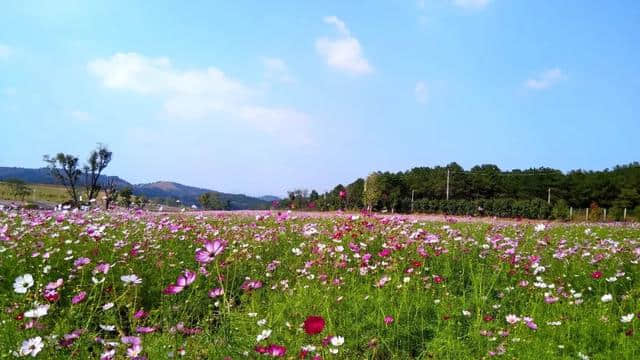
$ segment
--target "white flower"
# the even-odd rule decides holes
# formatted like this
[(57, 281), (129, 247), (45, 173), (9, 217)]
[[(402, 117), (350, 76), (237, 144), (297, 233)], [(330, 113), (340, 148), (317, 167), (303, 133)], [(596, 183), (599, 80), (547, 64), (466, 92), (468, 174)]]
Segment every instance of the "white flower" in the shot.
[(38, 305), (36, 308), (25, 312), (23, 316), (30, 318), (39, 318), (43, 316), (47, 315), (50, 305)]
[(19, 351), (19, 355), (26, 356), (30, 355), (34, 357), (43, 349), (44, 345), (40, 336), (38, 336), (33, 338), (23, 341), (22, 345)]
[(545, 228), (546, 228), (544, 224), (537, 224), (534, 229), (536, 232), (540, 232), (545, 230)]
[(298, 248), (293, 248), (292, 251), (293, 254), (297, 256), (303, 255), (302, 254), (302, 250)]
[(632, 321), (635, 315), (632, 313), (625, 315), (622, 316), (620, 321), (623, 323), (628, 323)]
[(510, 314), (506, 316), (506, 321), (510, 324), (514, 324), (520, 321), (521, 319), (517, 316), (513, 314)]
[(254, 312), (246, 314), (250, 317), (256, 317), (257, 315), (257, 313)]
[(105, 331), (111, 332), (115, 331), (115, 326), (113, 325), (105, 325), (99, 324), (100, 328)]
[(266, 319), (262, 319), (258, 321), (257, 324), (257, 325), (262, 326), (264, 326), (267, 322), (267, 320)]
[(125, 275), (121, 276), (121, 280), (126, 284), (134, 284), (134, 285), (143, 283), (141, 278), (134, 274), (130, 274), (132, 275)]
[(463, 315), (468, 317), (469, 316), (471, 315), (471, 312), (467, 311), (468, 310), (463, 310), (462, 313)]
[(257, 335), (256, 340), (258, 342), (259, 342), (268, 338), (271, 334), (272, 330), (268, 329), (269, 330), (264, 330), (260, 333), (262, 334)]
[(601, 299), (602, 302), (608, 302), (612, 300), (613, 298), (611, 294), (606, 294), (602, 296)]
[(344, 337), (340, 336), (333, 336), (331, 339), (331, 344), (334, 346), (340, 346), (344, 344)]
[(110, 309), (114, 307), (114, 303), (110, 302), (111, 303), (107, 303), (102, 306), (103, 310), (105, 311)]
[(16, 293), (25, 294), (28, 290), (28, 289), (34, 285), (34, 281), (32, 275), (30, 274), (26, 274), (16, 278), (14, 284), (13, 283), (14, 290)]

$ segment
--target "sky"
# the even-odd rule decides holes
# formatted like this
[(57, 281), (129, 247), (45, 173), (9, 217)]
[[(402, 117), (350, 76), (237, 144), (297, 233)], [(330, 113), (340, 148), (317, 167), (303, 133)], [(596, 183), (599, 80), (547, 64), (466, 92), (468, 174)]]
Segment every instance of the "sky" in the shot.
[(633, 0), (603, 1), (426, 0), (348, 1), (80, 1), (8, 1), (0, 3), (0, 166), (41, 167), (43, 154), (71, 153), (84, 160), (97, 143), (105, 143), (115, 154), (107, 172), (136, 183), (166, 180), (232, 193), (284, 195), (295, 187), (327, 191), (339, 183), (347, 184), (374, 171), (404, 171), (413, 167), (443, 165), (455, 161), (467, 169), (477, 164), (492, 163), (504, 170), (545, 166), (561, 169), (602, 169), (639, 160), (640, 108), (640, 2)]

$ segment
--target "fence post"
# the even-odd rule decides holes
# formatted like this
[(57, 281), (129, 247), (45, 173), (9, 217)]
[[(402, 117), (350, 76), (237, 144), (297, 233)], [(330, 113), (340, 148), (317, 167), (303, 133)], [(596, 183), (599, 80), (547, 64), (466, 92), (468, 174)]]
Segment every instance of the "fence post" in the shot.
[(604, 220), (606, 223), (607, 214), (607, 210), (605, 207), (604, 212)]
[(624, 208), (623, 217), (623, 221), (626, 221), (627, 212), (627, 208)]
[(571, 222), (573, 213), (573, 208), (571, 207), (570, 208), (569, 219)]
[(586, 212), (585, 215), (586, 213), (585, 217), (585, 221), (588, 221), (589, 208), (586, 208)]

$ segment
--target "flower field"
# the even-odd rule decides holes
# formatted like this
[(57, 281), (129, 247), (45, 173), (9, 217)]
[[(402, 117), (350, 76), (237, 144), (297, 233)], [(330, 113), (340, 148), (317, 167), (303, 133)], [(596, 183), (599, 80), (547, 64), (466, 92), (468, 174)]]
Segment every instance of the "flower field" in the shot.
[(225, 213), (161, 214), (138, 211), (38, 212), (0, 211), (0, 358), (31, 357), (46, 359), (144, 359), (247, 359), (277, 357), (293, 359), (475, 359), (495, 357), (514, 359), (640, 359), (640, 287), (638, 262), (640, 258), (640, 228), (633, 225), (579, 225), (446, 221), (426, 221), (416, 217), (397, 217), (362, 214), (335, 214), (331, 216), (268, 212), (240, 214)]

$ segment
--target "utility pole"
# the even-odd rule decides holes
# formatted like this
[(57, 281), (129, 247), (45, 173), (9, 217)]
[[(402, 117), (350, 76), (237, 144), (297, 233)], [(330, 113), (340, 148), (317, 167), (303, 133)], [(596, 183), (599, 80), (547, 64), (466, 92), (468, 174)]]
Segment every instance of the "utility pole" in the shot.
[(415, 190), (412, 190), (411, 197), (411, 211), (413, 214), (414, 208), (414, 196)]
[(548, 191), (548, 204), (550, 204), (551, 194), (551, 189), (549, 186)]
[(451, 170), (447, 169), (447, 175), (446, 192), (446, 198), (447, 202), (449, 200), (450, 178), (450, 171)]

